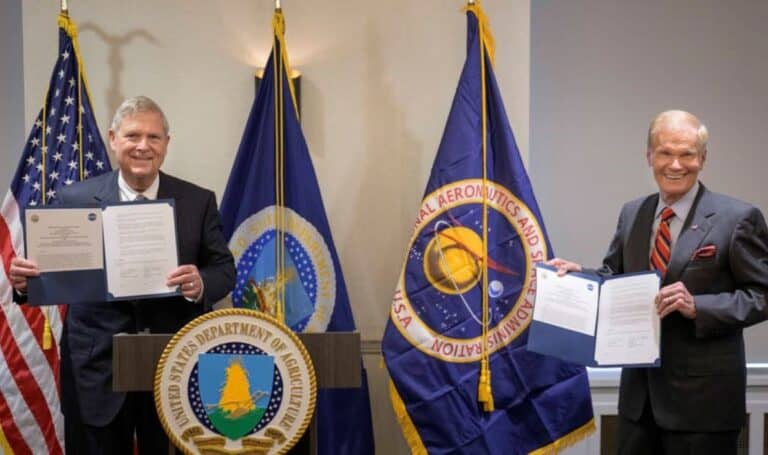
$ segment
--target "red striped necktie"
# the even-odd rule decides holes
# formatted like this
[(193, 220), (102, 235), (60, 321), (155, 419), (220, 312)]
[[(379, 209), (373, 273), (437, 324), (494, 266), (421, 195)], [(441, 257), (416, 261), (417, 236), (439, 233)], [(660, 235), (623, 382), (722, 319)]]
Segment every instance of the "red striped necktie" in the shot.
[(651, 268), (659, 271), (662, 277), (665, 276), (671, 253), (671, 242), (672, 240), (669, 222), (675, 215), (674, 211), (670, 207), (666, 207), (662, 210), (661, 219), (656, 233), (653, 250), (650, 257), (650, 264)]

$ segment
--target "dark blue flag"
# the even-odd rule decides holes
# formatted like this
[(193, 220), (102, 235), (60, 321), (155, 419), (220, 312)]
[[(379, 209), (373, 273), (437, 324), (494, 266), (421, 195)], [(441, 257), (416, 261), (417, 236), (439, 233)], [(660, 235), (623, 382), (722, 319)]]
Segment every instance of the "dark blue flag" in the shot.
[(62, 187), (111, 170), (110, 162), (93, 114), (77, 39), (76, 26), (65, 13), (58, 16), (59, 40), (57, 57), (42, 108), (36, 118), (26, 141), (14, 176), (0, 210), (0, 247), (4, 273), (0, 273), (0, 369), (4, 379), (0, 380), (0, 426), (11, 448), (18, 453), (42, 453), (59, 454), (63, 452), (64, 423), (60, 408), (58, 380), (59, 362), (57, 344), (61, 334), (64, 308), (44, 308), (12, 303), (11, 285), (7, 277), (11, 259), (17, 255), (24, 255), (22, 223), (24, 208), (54, 203)]
[(553, 256), (543, 221), (513, 135), (493, 72), (492, 41), (486, 20), (478, 4), (467, 7), (468, 29), (467, 57), (407, 251), (381, 347), (392, 380), (391, 399), (408, 444), (414, 453), (457, 453), (512, 454), (549, 453), (585, 437), (595, 428), (586, 368), (527, 351), (527, 329), (531, 321), (536, 285), (534, 263)]
[[(285, 293), (284, 322), (297, 332), (354, 331), (355, 325), (340, 264), (334, 245), (308, 148), (300, 126), (294, 90), (288, 77), (289, 69), (284, 43), (282, 15), (278, 10), (275, 14), (275, 41), (238, 150), (221, 205), (223, 228), (236, 261), (237, 281), (231, 297), (234, 306), (258, 309), (275, 314), (276, 295), (282, 287)], [(370, 407), (365, 369), (361, 369), (362, 387), (355, 389), (322, 389), (318, 391), (317, 413), (319, 454), (374, 454)], [(284, 254), (281, 267), (276, 267), (279, 240), (278, 225), (282, 226)]]

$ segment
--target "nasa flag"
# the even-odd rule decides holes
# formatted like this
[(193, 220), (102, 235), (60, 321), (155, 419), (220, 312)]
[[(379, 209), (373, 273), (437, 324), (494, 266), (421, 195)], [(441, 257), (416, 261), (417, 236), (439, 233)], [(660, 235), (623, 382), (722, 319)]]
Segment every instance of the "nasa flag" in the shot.
[[(284, 17), (278, 8), (273, 17), (275, 36), (273, 48), (247, 122), (221, 204), (223, 230), (235, 259), (237, 270), (237, 281), (231, 296), (233, 306), (257, 309), (274, 315), (282, 313), (282, 321), (296, 332), (355, 331), (355, 325), (339, 260), (334, 245), (308, 148), (300, 126), (294, 89), (291, 80), (284, 38)], [(355, 453), (373, 453), (373, 434), (366, 374), (361, 367), (362, 386), (354, 389), (319, 389), (317, 402), (318, 454)], [(279, 298), (284, 304), (284, 309), (275, 308)]]
[(412, 453), (460, 453), (518, 454), (554, 452), (588, 435), (595, 428), (586, 368), (527, 351), (527, 329), (531, 321), (536, 286), (534, 264), (553, 255), (533, 192), (508, 121), (493, 71), (493, 44), (486, 18), (477, 3), (467, 7), (468, 30), (467, 55), (454, 100), (415, 224), (395, 294), (382, 344), (386, 365), (392, 380), (390, 391), (393, 406)]

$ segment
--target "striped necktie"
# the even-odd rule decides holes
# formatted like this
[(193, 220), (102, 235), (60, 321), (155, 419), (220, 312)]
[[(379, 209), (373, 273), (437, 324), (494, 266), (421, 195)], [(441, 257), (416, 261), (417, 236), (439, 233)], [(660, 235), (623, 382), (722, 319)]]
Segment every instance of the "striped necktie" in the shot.
[(670, 207), (666, 207), (662, 210), (661, 219), (656, 233), (653, 250), (650, 257), (650, 264), (651, 268), (659, 271), (662, 277), (665, 276), (671, 253), (671, 242), (672, 240), (669, 222), (675, 215), (674, 211)]

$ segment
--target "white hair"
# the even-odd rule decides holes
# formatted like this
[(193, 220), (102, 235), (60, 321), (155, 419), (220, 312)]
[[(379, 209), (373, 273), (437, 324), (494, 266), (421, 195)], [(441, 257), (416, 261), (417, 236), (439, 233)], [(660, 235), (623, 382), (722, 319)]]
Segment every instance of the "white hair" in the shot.
[(113, 118), (110, 128), (113, 131), (118, 131), (124, 118), (132, 116), (137, 113), (148, 112), (153, 112), (158, 113), (161, 117), (163, 126), (166, 136), (169, 134), (169, 125), (166, 117), (164, 113), (157, 103), (148, 97), (144, 96), (137, 96), (125, 100), (117, 109)]
[(651, 122), (648, 130), (647, 141), (647, 147), (651, 151), (656, 136), (662, 129), (670, 127), (678, 127), (684, 125), (692, 126), (697, 132), (697, 148), (700, 153), (706, 152), (709, 135), (707, 127), (694, 115), (686, 111), (680, 110), (668, 110), (657, 115)]

